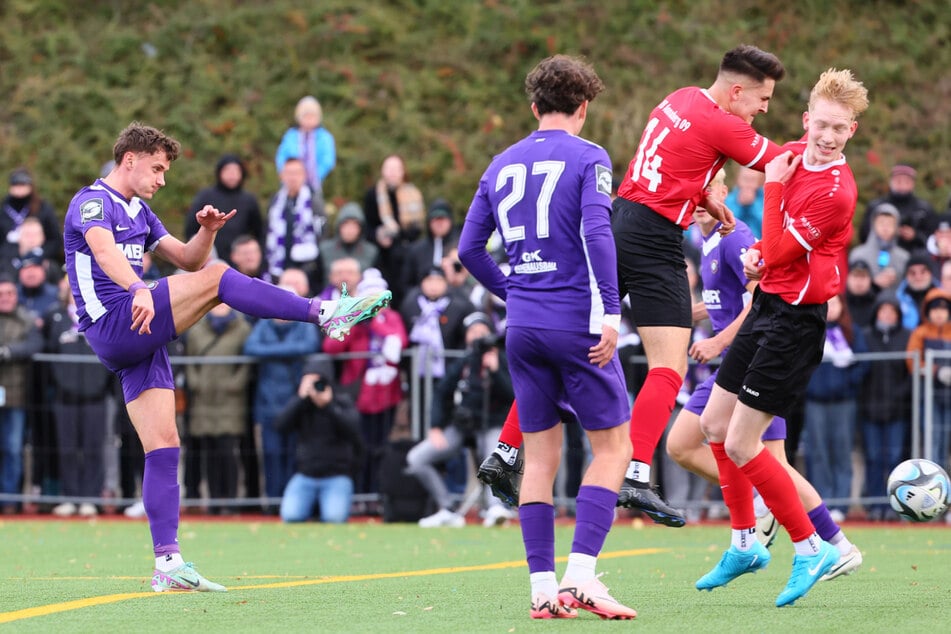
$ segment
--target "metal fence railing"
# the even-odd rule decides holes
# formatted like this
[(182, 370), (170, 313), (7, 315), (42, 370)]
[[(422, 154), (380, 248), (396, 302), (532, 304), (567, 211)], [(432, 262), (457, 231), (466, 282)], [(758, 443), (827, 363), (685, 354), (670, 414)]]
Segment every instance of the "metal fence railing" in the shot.
[[(94, 356), (39, 354), (34, 357), (34, 395), (28, 407), (28, 431), (23, 449), (25, 459), (22, 492), (15, 494), (0, 494), (0, 504), (13, 503), (51, 505), (68, 500), (57, 492), (55, 463), (60, 459), (55, 436), (42, 429), (52, 415), (51, 400), (55, 397), (48, 379), (50, 367), (65, 364), (100, 364)], [(937, 443), (932, 405), (935, 399), (945, 397), (942, 386), (923, 378), (932, 376), (936, 365), (951, 363), (951, 351), (927, 350), (924, 356), (924, 372), (910, 374), (911, 397), (907, 413), (908, 429), (907, 457), (931, 456)], [(421, 439), (429, 428), (431, 412), (430, 405), (436, 380), (432, 373), (432, 364), (416, 348), (405, 351), (402, 365), (408, 410), (409, 435), (416, 440)], [(104, 495), (81, 500), (104, 506), (124, 506), (135, 501), (134, 493), (120, 491), (118, 474), (127, 454), (134, 454), (126, 444), (134, 441), (134, 435), (116, 425), (121, 405), (115, 393), (103, 395), (108, 404), (107, 415), (110, 419), (105, 450), (107, 475)], [(240, 508), (275, 504), (280, 500), (268, 499), (261, 495), (247, 498), (246, 491), (261, 487), (249, 487), (246, 482), (237, 497), (228, 499), (188, 498), (182, 501), (185, 507), (216, 505)], [(254, 365), (260, 362), (259, 358), (247, 356), (212, 357), (172, 356), (171, 361), (175, 369), (194, 364)], [(855, 359), (871, 365), (908, 360), (917, 362), (917, 355), (898, 353), (862, 353)], [(647, 359), (635, 356), (623, 360), (629, 370), (642, 372)], [(370, 357), (369, 353), (350, 353), (339, 355), (310, 355), (340, 361), (361, 357)], [(864, 498), (860, 490), (846, 502), (853, 504), (878, 503), (885, 501), (878, 498)], [(375, 501), (375, 494), (358, 491), (357, 501)], [(465, 354), (460, 351), (446, 351), (446, 357), (455, 358)], [(256, 447), (253, 459), (260, 459), (260, 447)], [(878, 394), (878, 398), (889, 398), (888, 394)], [(216, 457), (205, 457), (213, 462)], [(839, 504), (843, 500), (830, 500)]]

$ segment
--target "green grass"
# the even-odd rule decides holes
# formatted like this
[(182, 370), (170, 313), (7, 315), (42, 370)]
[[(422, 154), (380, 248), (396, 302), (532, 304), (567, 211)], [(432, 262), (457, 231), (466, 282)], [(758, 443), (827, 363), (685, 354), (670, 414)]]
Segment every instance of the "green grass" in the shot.
[[(505, 632), (552, 630), (588, 631), (636, 627), (641, 632), (913, 632), (945, 628), (951, 616), (951, 529), (943, 526), (846, 527), (850, 538), (864, 551), (865, 563), (855, 576), (820, 584), (794, 607), (775, 609), (774, 598), (785, 585), (793, 551), (782, 534), (773, 549), (774, 559), (768, 569), (710, 593), (698, 593), (692, 584), (717, 561), (729, 535), (726, 525), (669, 529), (620, 520), (608, 539), (598, 569), (614, 595), (640, 612), (635, 623), (605, 623), (585, 612), (576, 621), (532, 622), (528, 617), (528, 581), (518, 527), (423, 530), (411, 525), (350, 524), (342, 526), (241, 522), (183, 522), (180, 539), (185, 557), (196, 562), (205, 575), (230, 587), (227, 594), (153, 594), (148, 585), (151, 557), (147, 525), (137, 521), (0, 521), (0, 622), (19, 632), (87, 632), (165, 630), (176, 627), (195, 632), (255, 631), (286, 632)], [(571, 526), (558, 527), (558, 554), (568, 553)], [(98, 596), (105, 603), (81, 607), (60, 604), (84, 600), (91, 604)]]

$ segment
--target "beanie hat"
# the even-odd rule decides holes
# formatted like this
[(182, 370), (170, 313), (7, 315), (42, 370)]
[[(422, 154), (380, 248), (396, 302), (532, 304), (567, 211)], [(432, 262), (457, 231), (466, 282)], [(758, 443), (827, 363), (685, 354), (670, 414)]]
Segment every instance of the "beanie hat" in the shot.
[(388, 289), (388, 283), (382, 276), (381, 272), (376, 268), (368, 268), (363, 273), (362, 278), (357, 287), (357, 296), (365, 296), (371, 293), (381, 292)]
[(349, 220), (356, 220), (362, 227), (365, 226), (365, 215), (359, 204), (355, 202), (346, 202), (340, 209), (337, 215), (335, 227), (339, 228), (344, 221)]

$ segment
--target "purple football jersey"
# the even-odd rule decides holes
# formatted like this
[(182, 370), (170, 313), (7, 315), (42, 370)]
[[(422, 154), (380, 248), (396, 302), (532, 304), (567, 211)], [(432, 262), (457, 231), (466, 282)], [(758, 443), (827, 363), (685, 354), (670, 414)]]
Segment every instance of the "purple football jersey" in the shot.
[(67, 275), (77, 308), (80, 330), (84, 330), (108, 312), (111, 304), (121, 297), (127, 296), (127, 290), (112, 281), (98, 265), (85, 238), (85, 232), (94, 227), (102, 227), (113, 233), (117, 247), (125, 256), (135, 272), (141, 276), (145, 249), (152, 250), (168, 232), (149, 206), (137, 197), (127, 200), (100, 180), (80, 190), (70, 202), (64, 221), (64, 245)]
[(746, 224), (738, 220), (735, 229), (726, 236), (722, 236), (714, 229), (711, 234), (702, 238), (700, 273), (703, 287), (702, 296), (714, 333), (718, 333), (731, 323), (740, 313), (750, 298), (746, 287), (748, 280), (743, 271), (742, 258), (746, 251), (756, 240)]
[[(470, 256), (464, 261), (476, 279), (507, 301), (507, 325), (600, 334), (604, 314), (620, 314), (615, 248), (610, 227), (612, 172), (609, 156), (599, 145), (560, 130), (536, 131), (496, 156), (482, 177), (467, 216), (460, 242), (460, 254)], [(511, 272), (505, 279), (485, 252), (486, 239), (497, 228), (503, 240)]]

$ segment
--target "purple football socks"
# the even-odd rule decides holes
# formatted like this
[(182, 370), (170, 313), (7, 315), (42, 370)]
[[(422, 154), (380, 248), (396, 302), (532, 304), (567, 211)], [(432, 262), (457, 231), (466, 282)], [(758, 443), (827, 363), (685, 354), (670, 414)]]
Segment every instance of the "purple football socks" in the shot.
[(178, 477), (178, 467), (180, 450), (177, 446), (153, 450), (145, 454), (145, 463), (142, 487), (142, 496), (151, 531), (155, 556), (159, 556), (179, 552), (179, 546), (177, 538), (180, 504)]

